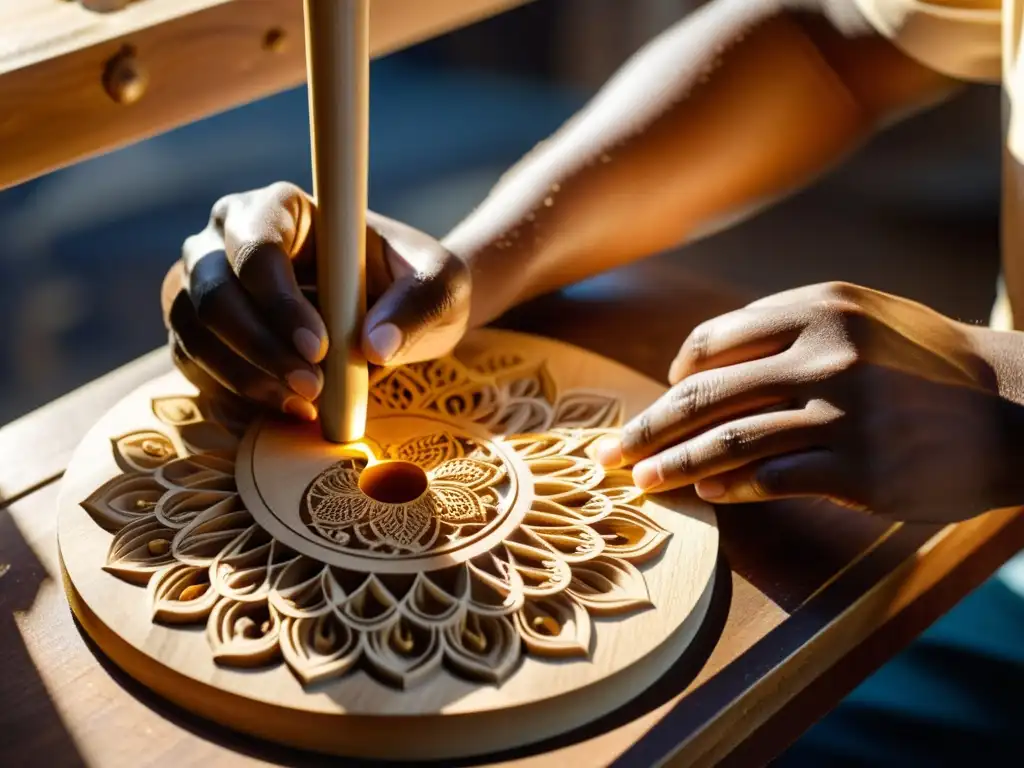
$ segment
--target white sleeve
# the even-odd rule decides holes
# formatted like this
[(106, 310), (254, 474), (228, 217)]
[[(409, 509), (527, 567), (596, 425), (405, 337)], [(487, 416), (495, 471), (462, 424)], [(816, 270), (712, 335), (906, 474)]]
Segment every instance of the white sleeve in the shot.
[(937, 4), (915, 0), (855, 0), (861, 12), (877, 31), (890, 40), (904, 53), (930, 68), (954, 78), (968, 81), (1000, 82), (1002, 73), (1001, 43), (1002, 31), (1002, 10), (1000, 0), (960, 0), (956, 3)]

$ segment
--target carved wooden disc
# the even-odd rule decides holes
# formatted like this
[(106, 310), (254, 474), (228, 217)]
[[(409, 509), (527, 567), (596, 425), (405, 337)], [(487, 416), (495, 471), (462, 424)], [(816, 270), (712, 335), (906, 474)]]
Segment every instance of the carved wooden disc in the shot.
[(608, 360), (563, 344), (516, 334), (484, 330), (471, 335), (452, 358), (373, 374), (366, 440), (340, 447), (321, 440), (317, 427), (235, 412), (203, 398), (176, 373), (139, 388), (103, 417), (79, 446), (65, 476), (60, 503), (59, 542), (69, 599), (81, 623), (106, 654), (142, 683), (190, 710), (235, 729), (308, 749), (372, 758), (455, 758), (510, 748), (565, 732), (617, 708), (649, 686), (683, 654), (707, 612), (717, 557), (718, 534), (712, 509), (682, 493), (645, 497), (631, 483), (629, 471), (604, 471), (593, 458), (594, 443), (658, 397), (665, 388)]

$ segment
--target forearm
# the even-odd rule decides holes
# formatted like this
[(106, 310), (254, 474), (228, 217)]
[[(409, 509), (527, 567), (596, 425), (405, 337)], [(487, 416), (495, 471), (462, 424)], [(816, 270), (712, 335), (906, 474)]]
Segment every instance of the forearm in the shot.
[[(761, 0), (717, 0), (653, 41), (627, 64), (581, 113), (508, 172), (484, 203), (445, 239), (446, 247), (469, 262), (475, 279), (472, 325), (484, 324), (515, 303), (662, 250), (719, 227), (800, 186), (835, 163), (870, 133), (876, 122), (892, 105), (876, 103), (853, 90), (835, 68), (850, 65), (850, 55), (840, 44), (837, 55), (823, 55), (805, 24)], [(912, 84), (913, 99), (922, 88)], [(900, 102), (907, 98), (879, 96)]]

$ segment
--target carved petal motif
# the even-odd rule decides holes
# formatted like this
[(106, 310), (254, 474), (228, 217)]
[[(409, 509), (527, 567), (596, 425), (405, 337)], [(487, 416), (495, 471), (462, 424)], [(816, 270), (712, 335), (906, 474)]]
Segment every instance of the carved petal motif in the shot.
[(196, 398), (187, 396), (168, 396), (155, 398), (152, 402), (152, 408), (155, 415), (164, 423), (170, 426), (179, 427), (189, 424), (197, 423), (203, 420), (203, 414)]
[(551, 457), (525, 459), (534, 479), (534, 486), (536, 495), (555, 501), (568, 501), (574, 499), (585, 498), (585, 492), (599, 485), (604, 477), (604, 469), (596, 462), (577, 456), (549, 456)]
[(177, 459), (162, 466), (156, 471), (155, 476), (164, 487), (170, 490), (188, 489), (197, 490), (234, 490), (234, 464), (232, 459), (218, 454), (202, 454)]
[(237, 496), (232, 496), (218, 502), (196, 517), (176, 534), (172, 543), (172, 550), (177, 561), (193, 565), (208, 566), (233, 541), (246, 531), (255, 525), (250, 514), (241, 507)]
[(443, 522), (455, 525), (462, 525), (474, 523), (486, 523), (487, 517), (483, 504), (478, 494), (454, 483), (436, 482), (430, 484), (429, 496), (431, 500), (431, 507), (430, 514)]
[(467, 564), (467, 571), (470, 577), (469, 594), (467, 602), (469, 609), (482, 615), (507, 615), (520, 609), (525, 599), (523, 578), (507, 559), (501, 559), (492, 552), (478, 556)]
[(620, 613), (631, 610), (650, 607), (651, 603), (645, 582), (641, 573), (630, 562), (602, 556), (573, 567), (572, 581), (566, 591), (590, 612), (599, 615)]
[(448, 460), (429, 473), (432, 481), (446, 481), (460, 485), (468, 489), (477, 491), (494, 485), (504, 478), (505, 472), (503, 465), (478, 460), (471, 458)]
[(557, 515), (530, 510), (523, 521), (523, 530), (535, 544), (548, 549), (560, 558), (571, 565), (594, 558), (605, 549), (605, 540), (592, 528)]
[(430, 532), (433, 522), (434, 505), (428, 496), (419, 500), (405, 504), (383, 504), (371, 502), (369, 526), (381, 543), (406, 551), (419, 551), (433, 544), (433, 539), (424, 542), (424, 537)]
[(342, 463), (330, 468), (317, 477), (307, 493), (307, 505), (311, 516), (316, 524), (328, 528), (343, 528), (369, 518), (373, 504), (358, 488), (359, 471)]
[(563, 394), (556, 405), (553, 426), (557, 428), (569, 428), (588, 429), (619, 426), (622, 420), (622, 405), (620, 399), (614, 396), (598, 392), (574, 391)]
[(283, 619), (280, 632), (280, 646), (284, 660), (300, 680), (307, 685), (343, 675), (357, 662), (363, 651), (363, 635), (349, 628), (331, 612), (313, 617), (298, 618), (288, 617)]
[(127, 472), (112, 479), (95, 491), (89, 498), (82, 502), (83, 508), (105, 529), (115, 531), (133, 521), (150, 514), (163, 494), (164, 489), (154, 477), (144, 473)]
[(382, 676), (388, 683), (404, 689), (412, 687), (439, 669), (443, 656), (443, 645), (438, 631), (432, 627), (422, 626), (403, 617), (373, 631), (366, 636), (366, 656), (376, 673)]
[(446, 646), (445, 653), (447, 660), (466, 677), (498, 685), (509, 677), (517, 667), (521, 654), (521, 641), (516, 628), (510, 620), (503, 616), (482, 616), (470, 613), (461, 622), (446, 629), (444, 634)]
[(604, 539), (606, 552), (611, 556), (635, 563), (642, 563), (660, 553), (671, 534), (647, 516), (638, 511), (617, 506), (610, 514), (591, 524), (592, 528)]
[(386, 626), (392, 622), (397, 610), (397, 601), (384, 584), (375, 575), (369, 575), (341, 606), (342, 618), (352, 624), (366, 631)]
[(552, 406), (540, 399), (527, 397), (511, 397), (505, 400), (503, 407), (496, 411), (493, 418), (488, 422), (487, 426), (492, 432), (500, 434), (515, 434), (539, 432), (546, 430), (553, 421), (554, 413)]
[(270, 663), (280, 654), (279, 635), (281, 618), (265, 604), (248, 602), (237, 602), (227, 598), (222, 598), (214, 604), (207, 625), (207, 636), (215, 661), (228, 666), (241, 667), (257, 667)]
[(208, 568), (176, 563), (155, 573), (148, 584), (148, 596), (151, 614), (154, 621), (172, 624), (191, 624), (201, 622), (207, 618), (219, 597), (211, 586), (208, 577)]
[(430, 386), (415, 366), (405, 366), (400, 368), (388, 370), (381, 369), (378, 376), (371, 383), (370, 394), (371, 400), (388, 410), (397, 411), (415, 410), (421, 407), (430, 390)]
[(131, 582), (141, 584), (147, 583), (153, 573), (175, 561), (171, 552), (171, 540), (176, 532), (164, 526), (151, 515), (128, 524), (116, 534), (109, 549), (104, 570)]
[(558, 398), (557, 386), (546, 365), (542, 363), (541, 365), (525, 366), (517, 371), (509, 371), (501, 375), (502, 381), (508, 381), (506, 386), (508, 394), (511, 398), (528, 398), (541, 400), (549, 404), (554, 404)]
[[(457, 597), (450, 594), (426, 575), (420, 572), (416, 577), (413, 585), (399, 606), (400, 612), (412, 620), (425, 625), (445, 625), (457, 620), (462, 612), (462, 603)], [(464, 595), (467, 585), (464, 577), (460, 586), (462, 593), (459, 597)]]
[(286, 564), (280, 573), (268, 598), (271, 604), (282, 617), (301, 618), (314, 617), (331, 611), (331, 599), (336, 599), (340, 604), (344, 599), (344, 595), (339, 586), (336, 593), (329, 582), (333, 580), (329, 569), (319, 562), (307, 557), (300, 556)]
[(126, 472), (149, 473), (178, 456), (172, 442), (164, 435), (151, 429), (134, 432), (112, 439), (114, 458), (119, 467)]
[(260, 527), (252, 526), (230, 543), (215, 559), (211, 568), (211, 572), (217, 592), (222, 595), (243, 602), (261, 601), (266, 599), (272, 587), (285, 567), (298, 556), (272, 538)]
[(523, 592), (527, 597), (532, 599), (556, 594), (567, 587), (572, 577), (572, 571), (564, 559), (554, 556), (550, 550), (506, 540), (504, 547), (508, 554), (510, 564), (523, 581)]
[(447, 462), (464, 457), (464, 450), (461, 443), (450, 434), (446, 432), (439, 432), (411, 439), (391, 450), (395, 459), (411, 462), (428, 472)]
[(530, 651), (542, 656), (557, 657), (590, 657), (591, 619), (583, 607), (563, 594), (549, 598), (528, 601), (514, 618), (524, 643)]
[(197, 492), (189, 490), (167, 491), (157, 503), (154, 509), (155, 516), (166, 527), (178, 530), (184, 527), (201, 513), (220, 502), (236, 496), (231, 492)]

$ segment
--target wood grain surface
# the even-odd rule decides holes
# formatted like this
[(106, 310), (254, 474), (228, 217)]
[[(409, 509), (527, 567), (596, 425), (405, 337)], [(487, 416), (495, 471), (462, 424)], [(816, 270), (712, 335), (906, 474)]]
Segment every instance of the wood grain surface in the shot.
[[(97, 13), (65, 0), (5, 0), (0, 6), (0, 146), (5, 147), (0, 162), (0, 189), (305, 82), (302, 0), (144, 0), (112, 13)], [(374, 56), (386, 54), (530, 1), (515, 0), (371, 0), (370, 50)], [(120, 104), (109, 96), (102, 79), (109, 60), (125, 50), (132, 53), (147, 82), (139, 100)]]

